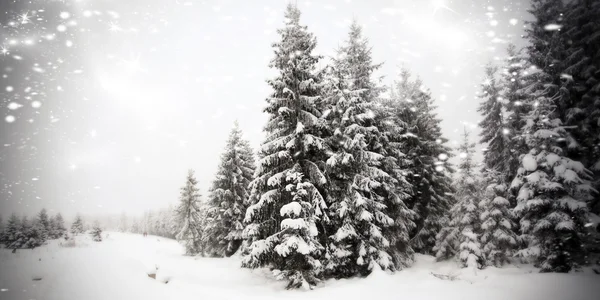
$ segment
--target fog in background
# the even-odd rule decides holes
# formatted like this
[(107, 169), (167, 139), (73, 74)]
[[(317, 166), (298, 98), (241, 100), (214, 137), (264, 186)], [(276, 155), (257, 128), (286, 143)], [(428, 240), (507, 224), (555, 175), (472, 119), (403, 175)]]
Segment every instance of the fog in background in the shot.
[[(289, 1), (274, 0), (248, 1), (119, 0), (22, 1), (1, 0), (0, 9), (0, 213), (5, 219), (12, 212), (31, 215), (44, 208), (70, 217), (79, 212), (85, 214), (141, 214), (144, 210), (161, 208), (176, 203), (188, 169), (194, 168), (205, 197), (218, 164), (219, 157), (234, 121), (238, 120), (246, 137), (257, 151), (263, 137), (262, 128), (267, 118), (261, 111), (270, 92), (265, 80), (275, 75), (267, 66), (273, 55), (271, 44), (279, 39), (275, 30), (283, 25), (283, 11)], [(301, 20), (318, 38), (317, 52), (329, 58), (344, 40), (353, 17), (362, 25), (371, 45), (374, 62), (385, 62), (377, 75), (384, 76), (383, 83), (391, 85), (402, 65), (420, 77), (435, 97), (444, 132), (452, 147), (460, 139), (463, 127), (473, 131), (473, 141), (478, 140), (476, 124), (481, 117), (476, 111), (479, 101), (476, 97), (486, 62), (503, 59), (508, 41), (523, 47), (523, 19), (528, 18), (529, 1), (433, 0), (364, 1), (356, 0), (302, 1), (295, 1), (302, 12)]]

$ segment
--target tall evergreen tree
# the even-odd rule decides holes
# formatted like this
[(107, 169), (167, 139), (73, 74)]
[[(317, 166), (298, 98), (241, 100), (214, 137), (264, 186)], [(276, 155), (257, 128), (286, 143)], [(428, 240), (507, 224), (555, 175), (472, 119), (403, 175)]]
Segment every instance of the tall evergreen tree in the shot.
[[(600, 81), (600, 25), (598, 21), (600, 14), (600, 5), (598, 1), (588, 0), (576, 0), (568, 3), (565, 8), (563, 27), (561, 31), (563, 38), (569, 46), (566, 50), (565, 58), (562, 62), (561, 81), (561, 87), (567, 91), (565, 96), (568, 100), (563, 119), (573, 140), (570, 144), (567, 154), (570, 158), (580, 161), (588, 168), (593, 171), (593, 184), (596, 190), (600, 190), (600, 133)], [(594, 213), (600, 214), (600, 197), (596, 196), (590, 201), (589, 206)]]
[(61, 238), (65, 235), (67, 230), (65, 226), (63, 216), (59, 213), (57, 213), (52, 220), (52, 226), (51, 235), (53, 239)]
[(509, 201), (505, 198), (507, 187), (505, 184), (498, 183), (499, 174), (492, 170), (486, 170), (485, 179), (487, 186), (483, 199), (479, 204), (481, 211), (480, 220), (481, 218), (481, 248), (488, 264), (500, 267), (509, 261), (509, 257), (513, 255), (514, 251), (517, 247), (517, 238), (515, 232), (515, 225), (513, 221), (513, 216)]
[(528, 247), (521, 252), (522, 255), (532, 257), (540, 268), (544, 271), (567, 272), (576, 266), (575, 256), (581, 253), (581, 240), (587, 217), (587, 207), (585, 201), (589, 200), (592, 189), (588, 181), (589, 172), (581, 163), (565, 157), (559, 140), (566, 134), (561, 122), (556, 116), (553, 96), (556, 92), (549, 88), (538, 90), (524, 130), (527, 144), (530, 149), (529, 153), (522, 156), (521, 165), (515, 178), (512, 183), (512, 187), (518, 189), (518, 202), (515, 212), (520, 218), (520, 225), (524, 240), (528, 241)]
[(382, 169), (386, 153), (382, 145), (383, 135), (380, 131), (373, 111), (375, 102), (381, 89), (372, 80), (373, 73), (381, 64), (373, 64), (367, 39), (363, 37), (361, 28), (355, 20), (351, 25), (348, 39), (340, 48), (331, 73), (326, 104), (329, 112), (327, 118), (334, 136), (328, 138), (328, 144), (333, 153), (327, 162), (327, 175), (330, 179), (328, 198), (331, 223), (333, 231), (328, 244), (328, 262), (326, 268), (331, 275), (337, 277), (348, 277), (358, 275), (367, 275), (377, 263), (382, 269), (399, 270), (412, 262), (412, 251), (408, 243), (408, 231), (413, 221), (406, 218), (411, 216), (397, 188), (396, 180)]
[(84, 228), (84, 224), (83, 220), (80, 215), (77, 215), (74, 221), (71, 226), (71, 231), (72, 235), (76, 235), (81, 234), (85, 232)]
[(367, 275), (377, 263), (382, 269), (393, 269), (392, 259), (388, 252), (389, 242), (383, 235), (382, 228), (392, 225), (393, 221), (384, 211), (386, 207), (383, 203), (384, 197), (376, 192), (381, 189), (381, 181), (390, 176), (375, 166), (377, 160), (381, 160), (382, 155), (368, 150), (368, 142), (377, 131), (377, 127), (369, 126), (370, 118), (367, 114), (367, 103), (360, 96), (360, 91), (349, 91), (344, 77), (332, 79), (335, 93), (330, 99), (333, 107), (330, 115), (334, 132), (331, 142), (334, 153), (327, 161), (327, 175), (330, 179), (331, 218), (335, 227), (335, 232), (332, 232), (328, 246), (328, 256), (327, 271), (336, 277), (349, 277), (357, 275)]
[(543, 272), (567, 272), (577, 265), (578, 256), (583, 252), (581, 241), (587, 216), (587, 206), (585, 202), (591, 199), (591, 187), (588, 181), (589, 172), (583, 164), (567, 157), (565, 149), (578, 147), (577, 143), (565, 129), (563, 125), (564, 112), (572, 105), (568, 90), (564, 88), (561, 80), (566, 54), (565, 48), (568, 44), (559, 29), (563, 21), (564, 2), (558, 0), (533, 0), (531, 12), (535, 18), (526, 33), (531, 45), (528, 47), (529, 61), (538, 71), (527, 89), (530, 96), (527, 105), (531, 108), (522, 131), (529, 152), (521, 157), (521, 165), (511, 187), (518, 190), (517, 205), (514, 211), (520, 218), (520, 227), (523, 239), (529, 243), (524, 250), (520, 251), (521, 255), (531, 257)]
[(289, 4), (285, 14), (285, 27), (278, 30), (281, 39), (273, 45), (275, 56), (270, 65), (280, 73), (275, 79), (267, 81), (273, 90), (271, 97), (267, 99), (268, 122), (265, 128), (267, 136), (262, 146), (255, 179), (252, 183), (251, 200), (253, 204), (248, 208), (245, 219), (248, 224), (244, 231), (245, 236), (252, 241), (248, 254), (244, 257), (242, 266), (252, 268), (268, 266), (275, 270), (279, 278), (287, 279), (289, 288), (303, 287), (308, 288), (316, 284), (322, 276), (322, 266), (320, 260), (324, 249), (318, 239), (320, 224), (326, 216), (323, 211), (326, 207), (322, 192), (326, 179), (322, 171), (325, 155), (325, 142), (322, 137), (323, 123), (320, 119), (321, 115), (321, 77), (317, 74), (316, 65), (321, 57), (311, 54), (316, 45), (316, 38), (308, 31), (306, 26), (300, 25), (300, 12), (296, 6)]
[(26, 237), (24, 233), (23, 234), (23, 229), (20, 221), (16, 214), (13, 213), (8, 220), (5, 231), (5, 244), (6, 248), (15, 250), (21, 248), (25, 245), (26, 241)]
[(391, 119), (384, 120), (383, 124), (398, 124), (388, 133), (393, 133), (396, 137), (390, 138), (391, 144), (397, 153), (396, 160), (400, 167), (400, 174), (412, 188), (411, 195), (406, 201), (407, 206), (415, 213), (414, 227), (410, 235), (410, 246), (419, 253), (432, 254), (436, 241), (436, 236), (447, 221), (448, 213), (454, 202), (452, 184), (450, 175), (454, 171), (448, 161), (451, 156), (451, 149), (444, 144), (448, 141), (442, 136), (440, 124), (441, 120), (436, 116), (434, 103), (430, 93), (422, 84), (420, 80), (411, 80), (410, 71), (403, 69), (399, 80), (392, 87), (390, 101), (384, 101), (383, 106), (390, 106)]
[(193, 255), (202, 254), (202, 228), (204, 212), (201, 202), (201, 196), (197, 187), (197, 182), (193, 170), (189, 170), (187, 176), (185, 185), (181, 188), (179, 205), (176, 210), (179, 230), (176, 236), (177, 240), (183, 244), (187, 255)]
[[(528, 96), (527, 88), (532, 77), (536, 70), (530, 68), (526, 58), (522, 51), (518, 50), (514, 44), (509, 44), (506, 50), (506, 56), (500, 77), (500, 84), (502, 88), (500, 94), (505, 111), (504, 115), (502, 128), (506, 129), (503, 133), (506, 139), (504, 143), (505, 148), (510, 149), (510, 153), (506, 153), (506, 149), (497, 155), (503, 159), (503, 168), (494, 169), (500, 173), (502, 184), (510, 184), (516, 173), (520, 164), (519, 160), (519, 156), (527, 152), (522, 130), (525, 124), (525, 120), (529, 107), (526, 105)], [(514, 207), (515, 202), (512, 194), (507, 194)], [(489, 152), (491, 155), (495, 152)]]
[(484, 264), (484, 258), (479, 241), (480, 225), (479, 219), (480, 215), (480, 210), (478, 205), (480, 201), (480, 183), (475, 172), (475, 164), (473, 160), (475, 149), (475, 144), (470, 142), (468, 133), (465, 129), (463, 142), (458, 149), (460, 153), (459, 156), (461, 159), (458, 168), (456, 183), (456, 198), (457, 202), (453, 207), (451, 213), (451, 219), (447, 226), (442, 229), (437, 237), (438, 240), (435, 249), (437, 251), (436, 256), (438, 260), (448, 258), (457, 255), (463, 266), (471, 268), (482, 268)]
[(246, 211), (249, 205), (249, 185), (253, 177), (255, 167), (254, 162), (254, 154), (248, 142), (243, 139), (241, 130), (236, 122), (229, 136), (224, 152), (221, 156), (221, 162), (211, 188), (208, 203), (208, 219), (205, 234), (207, 240), (206, 251), (209, 256), (230, 256), (238, 250), (242, 242), (243, 223)]
[(23, 216), (21, 223), (21, 233), (23, 233), (25, 237), (24, 242), (21, 246), (21, 248), (32, 249), (41, 246), (46, 240), (47, 235), (45, 234), (45, 230), (41, 222), (36, 218), (30, 222), (26, 216)]
[[(504, 99), (501, 95), (501, 87), (496, 79), (497, 68), (489, 63), (485, 69), (485, 78), (482, 86), (482, 91), (479, 97), (485, 100), (480, 103), (478, 110), (483, 116), (483, 120), (478, 124), (481, 128), (481, 143), (487, 144), (483, 160), (484, 168), (488, 170), (493, 170), (497, 171), (488, 174), (510, 174), (510, 165), (513, 155), (508, 138), (510, 131), (506, 124), (503, 114)], [(513, 178), (509, 177), (500, 179), (503, 183)]]
[(38, 213), (37, 218), (34, 222), (35, 224), (35, 222), (39, 223), (41, 232), (40, 231), (41, 236), (45, 241), (51, 233), (51, 221), (47, 213), (46, 209), (43, 209)]

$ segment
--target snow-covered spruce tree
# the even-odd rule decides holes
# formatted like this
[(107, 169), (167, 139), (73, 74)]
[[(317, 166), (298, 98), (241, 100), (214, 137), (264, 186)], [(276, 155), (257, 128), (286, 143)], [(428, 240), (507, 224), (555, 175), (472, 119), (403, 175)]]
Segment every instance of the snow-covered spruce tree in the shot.
[[(525, 104), (527, 100), (527, 87), (535, 70), (529, 69), (527, 59), (523, 52), (517, 49), (515, 45), (509, 44), (506, 50), (506, 57), (504, 60), (504, 65), (500, 74), (500, 83), (502, 89), (500, 94), (505, 112), (502, 128), (506, 129), (503, 133), (506, 138), (505, 143), (505, 147), (510, 149), (510, 155), (501, 155), (504, 160), (503, 168), (494, 170), (499, 171), (503, 184), (509, 184), (515, 176), (520, 164), (519, 157), (527, 151), (522, 133), (522, 129), (525, 123), (525, 118), (529, 109)], [(511, 205), (515, 204), (513, 194), (508, 194)]]
[(523, 151), (523, 144), (520, 134), (523, 115), (523, 99), (520, 95), (522, 68), (523, 62), (519, 57), (513, 45), (509, 45), (508, 52), (507, 65), (501, 73), (503, 83), (499, 84), (495, 77), (498, 68), (488, 64), (480, 98), (485, 99), (480, 105), (478, 111), (483, 114), (483, 119), (479, 124), (482, 130), (480, 134), (482, 143), (487, 143), (487, 148), (484, 154), (483, 164), (484, 180), (482, 184), (487, 187), (479, 206), (481, 210), (481, 245), (487, 264), (499, 267), (506, 263), (516, 247), (517, 240), (514, 231), (516, 227), (513, 222), (512, 206), (508, 199), (513, 199), (513, 204), (515, 202), (513, 194), (508, 193), (507, 185), (516, 173), (518, 165), (518, 154)]
[(377, 128), (369, 125), (371, 118), (368, 114), (368, 103), (360, 95), (362, 91), (350, 91), (343, 74), (337, 74), (336, 78), (331, 78), (332, 94), (327, 100), (332, 106), (329, 116), (334, 134), (329, 141), (334, 152), (327, 162), (327, 176), (329, 180), (330, 218), (335, 226), (327, 246), (327, 262), (326, 269), (330, 276), (339, 278), (359, 275), (366, 276), (377, 265), (383, 269), (394, 269), (392, 259), (388, 252), (389, 242), (382, 234), (382, 228), (392, 225), (393, 221), (384, 211), (383, 196), (377, 193), (381, 188), (380, 180), (390, 176), (374, 166), (377, 160), (381, 160), (382, 156), (369, 150), (368, 143), (373, 134), (377, 134)]
[(176, 239), (185, 246), (186, 255), (195, 255), (204, 253), (202, 247), (202, 228), (204, 213), (201, 201), (201, 196), (197, 187), (197, 182), (193, 170), (189, 170), (187, 176), (185, 185), (181, 188), (179, 205), (176, 210), (179, 230), (176, 236)]
[(451, 175), (453, 169), (447, 161), (451, 154), (451, 149), (444, 144), (448, 141), (442, 136), (440, 124), (441, 120), (434, 114), (435, 107), (429, 91), (424, 87), (419, 79), (411, 80), (411, 73), (403, 68), (400, 80), (396, 81), (392, 87), (391, 99), (381, 102), (391, 116), (382, 122), (389, 125), (389, 133), (394, 133), (394, 137), (390, 139), (397, 152), (396, 161), (400, 167), (398, 171), (412, 187), (411, 195), (406, 201), (408, 208), (414, 211), (415, 217), (414, 221), (416, 226), (411, 232), (410, 246), (417, 252), (425, 254), (433, 254), (433, 248), (436, 242), (436, 236), (447, 221), (449, 211), (454, 203)]
[(7, 249), (20, 249), (24, 245), (26, 241), (26, 237), (22, 230), (21, 223), (18, 217), (13, 213), (9, 218), (6, 225), (5, 232), (5, 238), (4, 243)]
[[(600, 15), (600, 2), (591, 0), (576, 0), (568, 3), (565, 8), (563, 26), (561, 30), (563, 40), (567, 41), (569, 46), (566, 50), (565, 58), (562, 62), (561, 81), (562, 87), (568, 90), (568, 106), (562, 118), (570, 129), (568, 130), (576, 143), (572, 143), (567, 150), (567, 156), (572, 159), (580, 161), (589, 169), (594, 172), (592, 181), (595, 188), (600, 191), (600, 134), (600, 121), (600, 54), (600, 25), (597, 20)], [(600, 214), (600, 197), (593, 197), (589, 203), (589, 207), (595, 214)]]
[(255, 166), (253, 152), (247, 141), (243, 139), (242, 133), (237, 121), (228, 138), (225, 149), (221, 157), (221, 162), (211, 188), (208, 201), (207, 222), (204, 232), (207, 241), (205, 246), (207, 255), (221, 257), (233, 255), (242, 244), (242, 234), (244, 227), (243, 223), (249, 202), (249, 185), (253, 178)]
[(509, 201), (505, 197), (507, 190), (507, 185), (498, 182), (500, 175), (497, 171), (489, 170), (485, 170), (485, 182), (487, 185), (483, 199), (479, 204), (481, 211), (480, 217), (481, 223), (481, 232), (480, 241), (484, 256), (488, 265), (499, 267), (509, 262), (508, 258), (512, 256), (517, 246), (517, 238), (514, 231), (515, 225), (513, 221), (513, 216)]
[(99, 222), (95, 221), (97, 222), (94, 222), (92, 229), (90, 233), (91, 237), (92, 237), (93, 241), (97, 242), (101, 242), (102, 240), (102, 229), (100, 226)]
[(582, 237), (587, 216), (587, 208), (586, 201), (590, 199), (593, 190), (588, 180), (589, 172), (581, 163), (565, 157), (561, 144), (565, 133), (560, 119), (556, 118), (555, 96), (560, 92), (557, 87), (542, 80), (537, 84), (545, 86), (538, 88), (531, 104), (533, 108), (528, 117), (524, 130), (527, 144), (530, 149), (529, 153), (521, 157), (521, 165), (511, 187), (518, 190), (517, 205), (514, 211), (520, 218), (520, 226), (524, 241), (528, 242), (527, 248), (520, 251), (520, 255), (532, 258), (542, 272), (567, 272), (577, 265), (576, 256), (582, 253)]
[(52, 220), (53, 227), (52, 228), (52, 238), (55, 239), (62, 238), (67, 232), (62, 215), (58, 212)]
[(588, 180), (590, 173), (581, 162), (570, 159), (567, 155), (566, 149), (575, 149), (581, 146), (563, 126), (562, 118), (572, 105), (569, 90), (563, 86), (564, 66), (567, 59), (565, 47), (569, 44), (559, 29), (564, 20), (562, 13), (565, 11), (563, 0), (534, 0), (531, 11), (535, 18), (526, 33), (531, 45), (528, 47), (529, 61), (538, 70), (527, 89), (530, 96), (527, 104), (530, 108), (523, 131), (528, 150), (527, 154), (521, 156), (521, 166), (510, 188), (518, 189), (517, 205), (514, 211), (520, 218), (520, 227), (523, 240), (528, 242), (527, 247), (518, 253), (523, 256), (530, 257), (543, 272), (567, 272), (578, 265), (579, 256), (583, 254), (582, 240), (587, 214), (587, 206), (585, 202), (591, 199), (592, 189)]
[[(481, 86), (482, 90), (478, 97), (484, 100), (479, 106), (478, 111), (482, 114), (483, 118), (479, 124), (481, 131), (480, 135), (481, 137), (480, 142), (487, 145), (484, 155), (483, 162), (485, 169), (498, 171), (489, 174), (497, 174), (503, 176), (510, 175), (510, 164), (513, 159), (513, 155), (508, 136), (510, 129), (506, 127), (505, 121), (503, 115), (503, 99), (501, 95), (501, 87), (496, 79), (497, 68), (491, 64), (488, 64), (485, 69), (485, 77)], [(503, 182), (507, 182), (508, 178), (498, 178)]]
[(46, 242), (47, 236), (45, 229), (42, 223), (36, 218), (30, 223), (25, 216), (21, 221), (22, 231), (26, 237), (26, 241), (23, 247), (25, 248), (32, 249), (38, 247), (42, 245)]
[(74, 221), (71, 226), (71, 234), (75, 236), (76, 235), (80, 234), (85, 233), (83, 220), (80, 215), (77, 215)]
[[(328, 200), (332, 231), (329, 238), (326, 268), (329, 276), (337, 278), (368, 274), (377, 263), (381, 268), (393, 270), (403, 268), (412, 262), (412, 251), (408, 244), (408, 228), (413, 221), (401, 217), (411, 216), (397, 192), (394, 178), (382, 170), (382, 163), (385, 157), (381, 142), (382, 136), (374, 117), (373, 106), (380, 89), (372, 80), (372, 74), (380, 65), (373, 64), (368, 41), (362, 36), (361, 27), (355, 22), (351, 25), (348, 40), (340, 48), (329, 78), (326, 104), (328, 113), (326, 118), (333, 134), (328, 140), (328, 144), (333, 153), (327, 161), (327, 175), (329, 179)], [(398, 225), (394, 221), (390, 215), (398, 218)]]
[(37, 218), (34, 222), (35, 222), (39, 223), (41, 232), (40, 231), (41, 238), (45, 239), (44, 240), (48, 239), (48, 238), (51, 233), (51, 221), (47, 213), (46, 209), (43, 209), (38, 213)]
[(458, 258), (464, 267), (475, 268), (483, 268), (485, 258), (484, 258), (479, 241), (480, 225), (480, 210), (478, 205), (480, 201), (480, 186), (481, 182), (477, 177), (473, 160), (473, 156), (475, 152), (475, 144), (469, 141), (469, 134), (465, 129), (463, 137), (463, 143), (458, 147), (460, 160), (458, 167), (456, 183), (456, 191), (455, 196), (457, 201), (451, 211), (451, 219), (447, 226), (443, 228), (437, 237), (437, 243), (434, 249), (438, 260), (448, 259), (458, 254)]
[(275, 57), (269, 64), (280, 73), (275, 79), (267, 81), (273, 90), (272, 96), (266, 100), (268, 104), (265, 110), (269, 115), (266, 127), (266, 138), (261, 147), (255, 178), (251, 184), (251, 205), (247, 210), (245, 220), (248, 224), (244, 230), (244, 236), (251, 241), (250, 247), (242, 262), (242, 266), (250, 268), (271, 267), (280, 278), (289, 280), (288, 288), (313, 287), (322, 277), (322, 266), (320, 260), (323, 254), (323, 248), (318, 239), (319, 231), (326, 216), (323, 211), (326, 207), (322, 191), (326, 179), (322, 171), (325, 158), (325, 142), (321, 136), (323, 128), (321, 117), (321, 80), (315, 66), (321, 57), (311, 54), (316, 45), (316, 38), (308, 31), (306, 26), (300, 25), (300, 12), (296, 6), (289, 4), (285, 14), (285, 27), (278, 30), (281, 40), (274, 44)]

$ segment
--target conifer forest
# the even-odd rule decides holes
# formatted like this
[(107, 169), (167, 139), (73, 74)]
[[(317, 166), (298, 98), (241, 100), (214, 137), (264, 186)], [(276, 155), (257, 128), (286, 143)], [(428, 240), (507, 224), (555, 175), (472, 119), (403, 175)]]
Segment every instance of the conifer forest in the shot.
[(383, 1), (343, 0), (309, 1), (61, 0), (3, 0), (0, 4), (0, 237), (0, 299), (238, 299), (244, 297), (267, 299), (365, 299), (600, 299), (600, 25), (600, 0), (469, 0)]

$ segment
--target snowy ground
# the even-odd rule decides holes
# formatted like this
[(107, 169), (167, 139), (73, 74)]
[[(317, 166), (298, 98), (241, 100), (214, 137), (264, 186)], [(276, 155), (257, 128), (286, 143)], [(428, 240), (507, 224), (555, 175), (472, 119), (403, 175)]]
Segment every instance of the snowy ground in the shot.
[[(239, 268), (239, 258), (217, 259), (184, 257), (180, 246), (173, 240), (149, 236), (145, 238), (139, 235), (109, 233), (104, 242), (96, 243), (85, 237), (80, 236), (76, 247), (66, 248), (58, 245), (58, 240), (35, 250), (21, 250), (14, 254), (4, 248), (0, 252), (0, 299), (18, 300), (23, 299), (53, 300), (138, 299), (211, 299), (309, 299), (313, 300), (362, 299), (472, 299), (583, 300), (600, 299), (600, 277), (589, 270), (568, 274), (540, 274), (528, 266), (512, 266), (501, 269), (489, 268), (476, 274), (471, 271), (457, 268), (454, 263), (434, 263), (431, 257), (419, 256), (414, 267), (392, 275), (377, 271), (366, 279), (341, 280), (325, 282), (313, 291), (289, 291), (284, 289), (285, 283), (274, 281), (266, 270), (249, 270)], [(457, 275), (457, 281), (442, 280), (433, 276), (430, 272)], [(156, 280), (148, 277), (147, 272), (158, 267)]]

